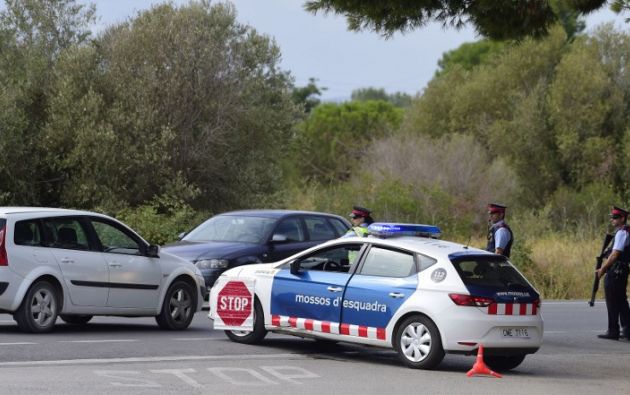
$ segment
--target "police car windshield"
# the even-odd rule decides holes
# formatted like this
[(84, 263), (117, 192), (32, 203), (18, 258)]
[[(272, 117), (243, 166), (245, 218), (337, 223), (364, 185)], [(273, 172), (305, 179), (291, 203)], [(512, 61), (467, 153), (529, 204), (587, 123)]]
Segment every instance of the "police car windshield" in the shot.
[(503, 257), (487, 255), (481, 255), (479, 256), (473, 256), (450, 258), (453, 264), (465, 285), (482, 286), (496, 289), (509, 290), (529, 289), (530, 286), (523, 276)]
[(246, 216), (224, 215), (220, 215), (211, 218), (193, 230), (183, 238), (183, 240), (195, 242), (214, 241), (229, 242), (262, 243), (266, 236), (271, 230), (276, 221), (275, 219), (269, 218)]

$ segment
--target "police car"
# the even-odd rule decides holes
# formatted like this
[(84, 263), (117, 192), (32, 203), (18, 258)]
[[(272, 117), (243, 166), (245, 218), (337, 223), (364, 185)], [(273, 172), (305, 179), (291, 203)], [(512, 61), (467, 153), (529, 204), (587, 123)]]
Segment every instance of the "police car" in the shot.
[(446, 353), (474, 354), (483, 345), (486, 364), (496, 371), (505, 371), (517, 367), (528, 354), (535, 353), (542, 344), (543, 330), (539, 293), (505, 257), (463, 245), (438, 239), (440, 231), (436, 226), (401, 224), (377, 223), (369, 226), (370, 238), (351, 237), (332, 240), (276, 263), (243, 266), (225, 272), (211, 291), (209, 317), (214, 320), (214, 329), (224, 329), (230, 339), (239, 343), (252, 344), (260, 342), (268, 331), (335, 342), (342, 341), (396, 349), (403, 364), (412, 368), (431, 369), (438, 365)]

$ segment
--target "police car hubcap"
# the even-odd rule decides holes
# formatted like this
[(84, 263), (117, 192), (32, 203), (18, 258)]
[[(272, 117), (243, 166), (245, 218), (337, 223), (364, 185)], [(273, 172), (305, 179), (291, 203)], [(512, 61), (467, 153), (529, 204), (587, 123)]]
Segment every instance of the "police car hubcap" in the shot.
[(400, 341), (402, 350), (404, 354), (410, 361), (417, 362), (421, 361), (427, 357), (431, 349), (431, 335), (427, 327), (419, 323), (412, 323), (406, 327), (402, 334)]

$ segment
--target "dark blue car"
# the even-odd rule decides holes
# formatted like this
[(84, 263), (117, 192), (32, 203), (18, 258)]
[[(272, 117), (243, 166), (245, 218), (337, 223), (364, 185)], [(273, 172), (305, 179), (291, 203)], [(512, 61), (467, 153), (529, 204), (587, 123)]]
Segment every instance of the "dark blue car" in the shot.
[(225, 213), (212, 217), (189, 232), (179, 241), (164, 247), (163, 251), (182, 257), (194, 263), (203, 274), (207, 289), (211, 287), (222, 272), (230, 268), (246, 264), (277, 261), (325, 241), (340, 237), (347, 232), (351, 225), (345, 218), (332, 214), (304, 211), (276, 210), (244, 210)]

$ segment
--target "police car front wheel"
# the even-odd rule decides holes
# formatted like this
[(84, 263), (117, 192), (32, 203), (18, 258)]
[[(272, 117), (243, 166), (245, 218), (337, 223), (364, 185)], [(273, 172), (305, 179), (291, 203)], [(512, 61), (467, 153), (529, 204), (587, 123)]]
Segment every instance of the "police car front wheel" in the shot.
[(444, 353), (439, 332), (436, 325), (427, 316), (415, 315), (407, 318), (399, 325), (395, 335), (395, 347), (402, 362), (408, 367), (420, 369), (431, 369), (438, 365), (444, 357)]
[(245, 344), (255, 344), (261, 342), (267, 334), (267, 331), (264, 326), (264, 315), (263, 310), (258, 298), (255, 298), (254, 305), (254, 314), (253, 318), (254, 320), (253, 331), (226, 330), (225, 333), (234, 342)]

